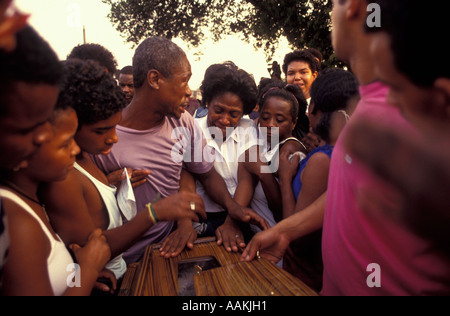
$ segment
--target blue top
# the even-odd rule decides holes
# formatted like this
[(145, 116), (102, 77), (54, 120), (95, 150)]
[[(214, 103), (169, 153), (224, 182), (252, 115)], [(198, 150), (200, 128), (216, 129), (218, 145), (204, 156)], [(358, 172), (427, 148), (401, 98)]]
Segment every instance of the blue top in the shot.
[(334, 149), (334, 146), (328, 145), (327, 143), (327, 145), (317, 148), (310, 153), (307, 157), (299, 163), (299, 169), (297, 174), (293, 181), (292, 187), (296, 201), (298, 201), (297, 200), (302, 188), (301, 175), (311, 157), (318, 153), (323, 153), (327, 155), (331, 160), (332, 153)]

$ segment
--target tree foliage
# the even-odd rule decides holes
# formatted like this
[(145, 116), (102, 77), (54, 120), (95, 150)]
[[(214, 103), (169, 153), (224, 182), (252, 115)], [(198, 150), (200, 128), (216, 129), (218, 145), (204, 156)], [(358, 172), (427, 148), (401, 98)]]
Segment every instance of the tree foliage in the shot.
[(292, 48), (314, 47), (322, 52), (326, 61), (329, 65), (336, 64), (330, 39), (332, 0), (326, 0), (232, 0), (101, 0), (111, 6), (110, 19), (117, 29), (128, 41), (136, 45), (146, 38), (152, 36), (163, 36), (169, 38), (178, 38), (195, 47), (199, 47), (206, 38), (210, 36), (216, 41), (229, 34), (239, 34), (242, 38), (260, 48), (264, 48), (268, 59), (273, 55), (282, 37), (286, 37)]

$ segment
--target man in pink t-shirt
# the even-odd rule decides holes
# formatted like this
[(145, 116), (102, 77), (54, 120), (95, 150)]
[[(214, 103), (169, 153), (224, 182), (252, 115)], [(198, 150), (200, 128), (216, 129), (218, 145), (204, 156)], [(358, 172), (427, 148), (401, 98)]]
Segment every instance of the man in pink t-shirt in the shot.
[(401, 114), (399, 109), (388, 104), (388, 87), (378, 83), (371, 83), (375, 78), (375, 64), (370, 55), (371, 38), (364, 31), (362, 27), (367, 21), (368, 0), (353, 0), (339, 1), (335, 0), (333, 18), (334, 25), (333, 40), (337, 56), (342, 60), (349, 61), (361, 84), (361, 101), (335, 149), (330, 169), (330, 177), (324, 223), (323, 252), (325, 269), (323, 295), (450, 295), (450, 260), (437, 250), (433, 244), (418, 236), (404, 221), (396, 220), (396, 214), (400, 214), (403, 206), (393, 186), (385, 182), (350, 155), (344, 146), (349, 137), (348, 133), (352, 126), (362, 121), (371, 121), (402, 131), (414, 139), (419, 137), (418, 133)]
[(450, 294), (450, 266), (448, 261), (434, 249), (432, 245), (416, 235), (403, 223), (395, 221), (392, 214), (400, 213), (402, 207), (402, 203), (397, 203), (394, 188), (381, 180), (347, 152), (344, 145), (348, 137), (348, 131), (352, 124), (361, 120), (372, 120), (407, 131), (412, 136), (417, 137), (415, 130), (403, 117), (398, 109), (388, 105), (386, 99), (388, 87), (377, 82), (361, 87), (361, 101), (347, 129), (343, 132), (340, 140), (335, 148), (331, 164), (323, 233), (324, 286), (321, 294), (328, 295), (419, 295)]
[[(435, 52), (444, 49), (445, 42), (440, 41), (441, 34), (437, 30), (445, 29), (448, 25), (447, 18), (446, 3), (435, 0), (425, 6), (418, 0), (375, 0), (381, 10), (381, 27), (374, 28), (366, 27), (372, 38), (371, 53), (377, 63), (376, 74), (390, 89), (389, 102), (400, 109), (404, 117), (420, 130), (424, 137), (422, 142), (411, 138), (400, 131), (384, 128), (373, 122), (365, 122), (353, 127), (352, 139), (348, 146), (383, 177), (393, 183), (401, 191), (405, 204), (403, 217), (416, 232), (435, 243), (450, 256), (450, 201), (448, 195), (450, 185), (450, 62), (443, 62), (437, 67), (417, 67), (417, 63), (428, 49), (426, 45), (417, 46), (416, 34), (420, 33), (427, 34), (427, 40), (434, 45)], [(381, 149), (387, 154), (381, 157), (377, 154)], [(374, 147), (373, 140), (377, 140)], [(405, 156), (411, 157), (405, 160)]]
[(353, 125), (365, 120), (370, 120), (409, 132), (412, 137), (418, 137), (416, 131), (401, 115), (399, 110), (389, 105), (387, 101), (388, 88), (377, 81), (374, 71), (375, 66), (370, 54), (370, 39), (362, 27), (366, 23), (368, 4), (367, 0), (333, 0), (333, 45), (339, 59), (349, 62), (361, 85), (361, 101), (336, 146), (332, 158), (328, 192), (307, 209), (287, 219), (268, 231), (256, 236), (243, 253), (242, 260), (251, 260), (259, 250), (261, 256), (273, 260), (281, 259), (289, 243), (323, 226), (323, 238), (324, 284), (321, 294), (326, 296), (355, 295), (361, 296), (384, 295), (450, 295), (450, 261), (439, 252), (432, 243), (421, 238), (410, 229), (406, 223), (394, 218), (403, 206), (397, 199), (398, 195), (393, 186), (379, 179), (376, 174), (372, 173), (347, 152), (344, 146), (348, 138), (349, 131)]

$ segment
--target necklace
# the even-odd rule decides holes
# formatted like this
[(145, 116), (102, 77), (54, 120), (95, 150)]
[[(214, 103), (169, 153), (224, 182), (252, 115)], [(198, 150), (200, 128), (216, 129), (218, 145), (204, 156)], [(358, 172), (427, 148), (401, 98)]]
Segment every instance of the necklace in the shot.
[(20, 187), (13, 183), (9, 181), (6, 181), (4, 184), (14, 190), (21, 195), (34, 203), (39, 205), (43, 210), (48, 221), (50, 222), (50, 220), (45, 207), (45, 204), (41, 203), (38, 199), (32, 197), (23, 191)]

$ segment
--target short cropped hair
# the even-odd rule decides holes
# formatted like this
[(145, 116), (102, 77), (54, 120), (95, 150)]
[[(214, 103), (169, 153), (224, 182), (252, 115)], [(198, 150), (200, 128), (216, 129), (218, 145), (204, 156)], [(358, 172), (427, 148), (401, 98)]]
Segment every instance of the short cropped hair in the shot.
[(92, 60), (96, 62), (100, 65), (107, 69), (111, 75), (115, 75), (117, 71), (117, 62), (113, 54), (109, 50), (102, 46), (98, 44), (94, 44), (85, 44), (76, 46), (71, 52), (67, 58), (68, 59), (72, 59), (74, 58), (84, 60)]
[(94, 61), (88, 60), (71, 59), (64, 62), (65, 76), (61, 89), (56, 108), (62, 108), (70, 106), (76, 110), (80, 128), (84, 125), (91, 125), (109, 118), (123, 110), (127, 105), (125, 98), (122, 91), (113, 77)]
[[(448, 29), (448, 16), (447, 3), (443, 1), (431, 0), (427, 2), (415, 0), (368, 0), (368, 2), (378, 4), (381, 9), (381, 27), (370, 27), (366, 25), (367, 32), (385, 32), (391, 37), (391, 47), (395, 58), (394, 62), (399, 71), (411, 79), (412, 82), (419, 86), (431, 87), (438, 78), (450, 78), (450, 64), (445, 57), (441, 58), (441, 62), (437, 62), (430, 63), (430, 54), (437, 52), (443, 53), (443, 57), (447, 50), (445, 37), (442, 32)], [(426, 61), (424, 65), (418, 66), (418, 62)], [(418, 68), (425, 67), (424, 71)]]
[(304, 62), (308, 64), (312, 72), (312, 73), (319, 72), (320, 70), (320, 64), (314, 56), (309, 52), (305, 50), (297, 50), (295, 51), (290, 53), (285, 56), (283, 67), (283, 72), (287, 75), (289, 65), (293, 62), (300, 61)]
[(119, 73), (119, 75), (133, 75), (133, 67), (131, 66), (127, 66), (123, 68), (122, 68)]
[(257, 103), (258, 89), (253, 76), (237, 66), (233, 62), (229, 61), (221, 64), (214, 64), (207, 69), (205, 76), (200, 89), (202, 93), (204, 105), (209, 104), (214, 98), (229, 92), (237, 95), (243, 103), (243, 111), (244, 115), (251, 114)]
[(185, 53), (180, 47), (170, 40), (162, 37), (151, 37), (142, 42), (136, 50), (133, 60), (133, 69), (134, 85), (136, 89), (142, 88), (147, 79), (147, 75), (150, 70), (157, 70), (164, 76), (167, 78), (172, 78), (176, 66), (180, 65), (181, 59), (187, 55)]
[(21, 81), (31, 84), (44, 84), (58, 86), (62, 78), (63, 71), (59, 60), (56, 54), (50, 46), (31, 26), (28, 26), (17, 33), (16, 37), (17, 41), (17, 45), (14, 51), (8, 52), (0, 50), (0, 111), (3, 111), (4, 103), (8, 96), (10, 86), (15, 82)]

